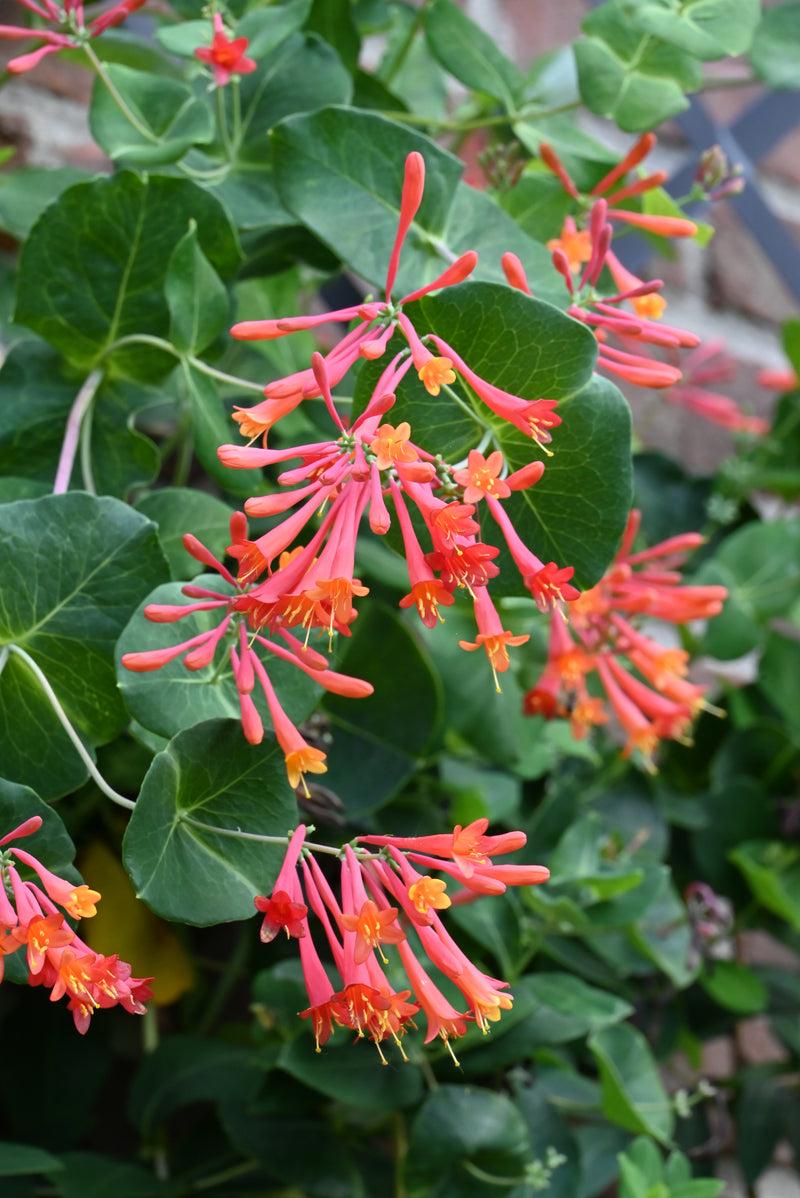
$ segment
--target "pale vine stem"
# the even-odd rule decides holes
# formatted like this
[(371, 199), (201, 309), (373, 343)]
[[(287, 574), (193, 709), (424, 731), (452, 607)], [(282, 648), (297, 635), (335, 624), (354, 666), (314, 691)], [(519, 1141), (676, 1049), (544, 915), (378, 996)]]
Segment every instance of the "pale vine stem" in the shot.
[(116, 804), (130, 810), (134, 809), (135, 803), (112, 788), (103, 778), (70, 721), (53, 690), (46, 676), (32, 657), (16, 644), (11, 644), (7, 646), (9, 653), (18, 656), (35, 676), (52, 707), (54, 712), (94, 782), (102, 792)]
[(120, 338), (107, 348), (105, 356), (125, 345), (134, 344), (146, 344), (163, 350), (178, 360), (183, 362), (214, 379), (221, 382), (263, 395), (263, 385), (228, 374), (213, 367), (193, 356), (183, 354), (170, 342), (162, 338), (148, 334), (131, 334)]
[[(244, 832), (239, 829), (231, 829), (209, 824), (184, 814), (179, 814), (178, 818), (180, 822), (189, 824), (209, 833), (268, 844), (287, 845), (290, 836), (276, 836)], [(313, 852), (317, 852), (340, 857), (343, 852), (343, 848), (306, 841), (303, 841), (303, 848)], [(357, 847), (354, 850), (361, 859), (374, 859), (381, 858), (381, 854), (375, 854)]]
[(79, 441), (81, 441), (81, 463), (86, 489), (94, 493), (93, 481), (88, 460), (88, 448), (85, 443), (85, 438), (81, 438), (81, 431), (84, 420), (91, 406), (103, 376), (102, 370), (94, 370), (86, 379), (80, 389), (72, 405), (67, 421), (52, 494), (63, 494), (68, 489)]
[(152, 144), (160, 144), (160, 139), (147, 126), (143, 124), (130, 108), (114, 84), (107, 72), (105, 66), (97, 56), (90, 43), (86, 42), (83, 47), (94, 69), (102, 81), (117, 106), (128, 121), (145, 140)]

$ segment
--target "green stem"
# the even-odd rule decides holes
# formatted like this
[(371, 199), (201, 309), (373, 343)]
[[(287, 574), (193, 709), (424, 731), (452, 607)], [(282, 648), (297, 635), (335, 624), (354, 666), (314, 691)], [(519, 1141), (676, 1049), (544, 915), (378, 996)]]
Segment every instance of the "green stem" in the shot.
[(427, 9), (431, 6), (432, 0), (424, 0), (410, 25), (406, 36), (397, 53), (391, 66), (382, 81), (388, 89), (404, 63), (413, 43), (415, 37), (421, 27)]
[(241, 102), (240, 85), (240, 78), (234, 74), (231, 80), (232, 133), (232, 138), (235, 154), (241, 145), (242, 135)]
[[(189, 824), (205, 831), (219, 835), (268, 844), (274, 844), (284, 846), (288, 845), (291, 836), (274, 836), (244, 832), (239, 829), (230, 829), (208, 824), (184, 814), (179, 814), (178, 818), (180, 822)], [(338, 857), (342, 856), (343, 848), (306, 841), (304, 841), (303, 848), (315, 852), (324, 853)], [(381, 854), (373, 854), (356, 847), (355, 851), (360, 858), (365, 859), (381, 858)]]
[(94, 407), (91, 402), (87, 407), (81, 426), (79, 450), (80, 454), (81, 472), (84, 488), (89, 494), (96, 496), (98, 492), (95, 484), (91, 459), (91, 443)]
[(177, 360), (185, 363), (202, 373), (217, 380), (242, 389), (263, 395), (263, 385), (234, 376), (218, 370), (192, 355), (186, 355), (182, 353), (170, 342), (157, 336), (146, 334), (131, 334), (120, 338), (106, 349), (105, 356), (126, 345), (133, 344), (147, 344), (160, 349), (170, 354)]
[(258, 1169), (261, 1164), (257, 1161), (246, 1161), (192, 1183), (191, 1190), (199, 1192), (213, 1188), (221, 1184), (245, 1175)]
[(196, 1030), (199, 1035), (207, 1036), (224, 1007), (230, 993), (242, 973), (249, 952), (252, 929), (247, 921), (241, 929), (233, 950), (218, 981)]
[(263, 385), (239, 378), (218, 370), (199, 359), (189, 356), (187, 360), (188, 364), (200, 372), (218, 381), (249, 391), (263, 395), (264, 391)]
[(423, 126), (438, 132), (461, 132), (465, 133), (478, 129), (506, 125), (528, 120), (539, 120), (579, 108), (581, 102), (576, 100), (548, 109), (524, 109), (518, 112), (494, 114), (462, 120), (456, 118), (439, 120), (408, 112), (388, 112), (383, 114), (400, 123)]
[(94, 69), (104, 84), (115, 103), (127, 120), (145, 140), (154, 145), (160, 144), (160, 140), (148, 127), (144, 125), (130, 108), (110, 78), (104, 65), (94, 51), (90, 43), (86, 42), (83, 47)]
[(234, 152), (229, 133), (227, 115), (225, 107), (225, 89), (218, 86), (216, 89), (215, 101), (216, 105), (217, 121), (221, 144), (222, 144), (225, 157), (229, 163), (233, 163)]
[(527, 1178), (523, 1176), (513, 1177), (501, 1177), (488, 1173), (472, 1162), (468, 1160), (461, 1160), (459, 1163), (464, 1170), (476, 1178), (488, 1184), (500, 1187), (508, 1188), (526, 1183)]
[(70, 721), (45, 675), (33, 658), (16, 644), (7, 645), (9, 653), (14, 654), (22, 659), (37, 679), (53, 709), (55, 714), (68, 736), (90, 775), (100, 790), (116, 804), (130, 810), (134, 809), (135, 803), (114, 790), (103, 778)]

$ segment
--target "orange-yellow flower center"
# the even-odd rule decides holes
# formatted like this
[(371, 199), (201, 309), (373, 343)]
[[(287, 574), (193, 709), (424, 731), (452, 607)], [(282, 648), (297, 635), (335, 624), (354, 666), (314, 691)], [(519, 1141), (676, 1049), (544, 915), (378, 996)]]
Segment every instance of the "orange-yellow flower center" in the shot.
[(418, 912), (425, 915), (431, 907), (438, 909), (447, 909), (452, 903), (446, 892), (446, 881), (439, 879), (435, 879), (429, 876), (424, 876), (416, 882), (410, 885), (408, 889), (409, 896)]
[(581, 265), (589, 261), (592, 255), (592, 242), (590, 230), (570, 230), (565, 225), (559, 238), (551, 239), (546, 243), (548, 250), (553, 251), (560, 248), (565, 255), (572, 273), (580, 272)]
[(456, 374), (452, 368), (453, 364), (451, 360), (445, 357), (432, 357), (418, 370), (418, 375), (429, 394), (435, 396), (439, 394), (442, 385), (451, 384), (456, 381)]
[(307, 772), (318, 774), (326, 772), (328, 767), (324, 764), (327, 755), (321, 750), (307, 745), (303, 748), (291, 751), (285, 755), (285, 761), (288, 779), (292, 788), (296, 788), (302, 782), (307, 797), (309, 792), (303, 776)]
[(72, 890), (67, 901), (64, 905), (69, 914), (77, 918), (93, 917), (96, 913), (96, 903), (101, 899), (101, 894), (84, 884), (79, 886)]
[(631, 302), (637, 315), (645, 319), (658, 320), (662, 315), (667, 305), (666, 301), (660, 294), (655, 293), (647, 295), (634, 297)]
[(377, 456), (376, 466), (379, 470), (388, 469), (397, 462), (408, 462), (417, 460), (418, 456), (416, 449), (407, 443), (410, 436), (410, 426), (408, 422), (402, 422), (396, 428), (388, 423), (380, 426), (375, 437), (369, 445), (370, 450)]
[(392, 907), (381, 910), (372, 900), (365, 900), (358, 914), (347, 913), (340, 916), (343, 929), (356, 933), (356, 944), (354, 952), (354, 959), (358, 965), (366, 960), (372, 950), (382, 943), (396, 944), (405, 939), (405, 935), (396, 923), (398, 908)]

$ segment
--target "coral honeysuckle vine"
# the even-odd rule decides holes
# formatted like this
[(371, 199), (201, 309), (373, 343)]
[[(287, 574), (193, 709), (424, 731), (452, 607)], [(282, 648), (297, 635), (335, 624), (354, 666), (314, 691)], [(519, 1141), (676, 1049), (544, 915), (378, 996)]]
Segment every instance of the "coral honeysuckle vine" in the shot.
[[(404, 375), (413, 368), (432, 398), (461, 377), (490, 412), (521, 431), (538, 445), (548, 444), (561, 421), (552, 399), (526, 401), (479, 377), (444, 339), (432, 333), (420, 338), (403, 306), (466, 280), (475, 268), (479, 255), (469, 250), (430, 283), (395, 301), (392, 297), (403, 242), (422, 202), (425, 172), (423, 156), (414, 152), (406, 160), (398, 230), (387, 271), (384, 301), (371, 301), (316, 316), (241, 322), (231, 332), (240, 340), (274, 339), (335, 320), (356, 323), (326, 356), (315, 351), (309, 368), (265, 386), (266, 399), (253, 407), (237, 409), (233, 415), (245, 437), (265, 440), (275, 424), (307, 399), (322, 399), (335, 430), (333, 439), (278, 449), (223, 444), (218, 453), (225, 466), (241, 469), (302, 461), (277, 477), (284, 491), (246, 501), (246, 515), (262, 517), (298, 510), (255, 541), (247, 540), (244, 516), (232, 518), (230, 554), (239, 562), (237, 579), (188, 533), (185, 547), (237, 589), (233, 596), (189, 585), (183, 592), (200, 602), (183, 607), (152, 605), (144, 610), (151, 622), (170, 622), (200, 610), (218, 609), (224, 617), (216, 629), (165, 650), (125, 653), (121, 664), (133, 671), (155, 670), (185, 650), (184, 664), (193, 671), (209, 664), (222, 638), (233, 637), (230, 652), (247, 739), (258, 744), (264, 729), (251, 696), (256, 683), (263, 689), (293, 787), (308, 772), (324, 772), (324, 752), (307, 743), (285, 715), (254, 645), (293, 662), (331, 691), (353, 697), (370, 693), (369, 685), (328, 670), (326, 658), (308, 644), (312, 628), (348, 635), (357, 613), (353, 601), (369, 592), (354, 575), (357, 536), (363, 516), (374, 534), (386, 535), (391, 526), (390, 501), (400, 528), (411, 588), (400, 607), (414, 607), (425, 626), (433, 627), (460, 587), (471, 595), (478, 632), (475, 643), (461, 642), (465, 649), (484, 648), (495, 678), (510, 667), (508, 649), (529, 639), (506, 630), (487, 586), (498, 573), (498, 546), (480, 538), (493, 534), (475, 518), (477, 502), (483, 498), (527, 588), (543, 612), (577, 597), (571, 566), (544, 562), (519, 538), (500, 500), (536, 484), (545, 469), (539, 460), (509, 474), (499, 449), (487, 458), (476, 448), (459, 469), (414, 442), (409, 422), (385, 423)], [(404, 343), (383, 369), (361, 413), (351, 423), (337, 409), (332, 390), (357, 361), (382, 359), (396, 330)], [(297, 543), (317, 512), (328, 509), (306, 544)], [(408, 505), (422, 521), (430, 548), (421, 546)]]
[[(715, 206), (760, 183), (718, 146), (657, 145), (656, 131), (710, 86), (794, 87), (793, 5), (741, 0), (592, 4), (568, 46), (513, 62), (459, 0), (165, 0), (15, 0), (0, 26), (9, 112), (78, 74), (94, 149), (45, 168), (23, 134), (0, 153), (0, 1024), (3, 1041), (0, 1176), (15, 1194), (272, 1195), (469, 1198), (538, 1193), (717, 1198), (718, 1127), (745, 1127), (738, 1150), (746, 1189), (797, 1124), (796, 970), (752, 958), (763, 931), (796, 953), (798, 714), (800, 324), (788, 322), (782, 343), (732, 383), (744, 348), (712, 340), (679, 302), (682, 270), (712, 238)], [(732, 1062), (710, 1106), (703, 1045), (755, 1016), (782, 1045), (768, 1070)], [(765, 97), (733, 130), (744, 147), (778, 107)], [(543, 36), (539, 14), (497, 1), (497, 11)]]

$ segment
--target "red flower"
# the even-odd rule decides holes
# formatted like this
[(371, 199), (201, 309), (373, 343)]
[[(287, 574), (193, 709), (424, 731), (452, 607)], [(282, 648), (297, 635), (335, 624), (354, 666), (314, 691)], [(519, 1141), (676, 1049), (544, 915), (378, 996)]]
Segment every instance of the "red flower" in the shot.
[(195, 56), (202, 62), (212, 67), (217, 87), (225, 86), (233, 75), (241, 75), (253, 72), (256, 68), (256, 62), (245, 55), (248, 44), (248, 38), (229, 39), (225, 32), (223, 21), (219, 13), (215, 13), (213, 18), (214, 32), (211, 47), (202, 47), (195, 50)]

